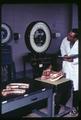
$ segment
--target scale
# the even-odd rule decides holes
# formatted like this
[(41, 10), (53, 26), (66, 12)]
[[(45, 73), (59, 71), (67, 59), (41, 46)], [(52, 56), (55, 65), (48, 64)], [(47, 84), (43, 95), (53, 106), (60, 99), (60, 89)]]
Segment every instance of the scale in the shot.
[[(23, 55), (24, 66), (26, 62), (31, 64), (33, 69), (33, 75), (34, 77), (38, 77), (41, 76), (43, 70), (45, 69), (51, 64), (53, 65), (56, 70), (57, 66), (57, 59), (56, 61), (57, 56), (56, 54), (46, 53), (46, 52), (48, 49), (51, 43), (52, 37), (52, 33), (50, 28), (46, 22), (42, 21), (33, 21), (35, 22), (31, 22), (26, 29), (25, 34), (25, 42), (26, 46), (29, 50), (31, 52), (27, 53), (24, 57)], [(24, 67), (24, 73), (26, 73), (25, 66)]]
[(10, 45), (7, 44), (12, 40), (12, 32), (11, 28), (8, 24), (4, 23), (1, 25), (1, 47), (0, 45), (1, 49), (1, 81), (2, 85), (4, 85), (8, 83), (9, 82), (13, 81), (15, 78), (15, 68), (14, 63), (12, 57), (12, 50)]

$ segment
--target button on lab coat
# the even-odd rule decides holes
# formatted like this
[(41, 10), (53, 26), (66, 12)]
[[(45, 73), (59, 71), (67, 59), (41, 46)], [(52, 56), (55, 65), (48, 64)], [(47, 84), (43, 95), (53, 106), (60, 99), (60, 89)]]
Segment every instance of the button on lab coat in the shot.
[[(62, 69), (65, 74), (66, 72), (66, 78), (72, 80), (73, 82), (74, 91), (78, 90), (79, 88), (79, 83), (78, 85), (79, 79), (78, 75), (79, 77), (78, 73), (79, 69), (78, 66), (79, 62), (78, 64), (78, 58), (74, 58), (73, 61), (74, 62), (63, 61), (62, 65)], [(67, 37), (65, 37), (62, 42), (60, 47), (61, 53), (62, 56), (66, 55), (70, 56), (68, 55), (78, 54), (78, 40), (76, 40), (76, 41), (72, 47), (71, 49), (70, 47), (70, 43), (67, 39)]]

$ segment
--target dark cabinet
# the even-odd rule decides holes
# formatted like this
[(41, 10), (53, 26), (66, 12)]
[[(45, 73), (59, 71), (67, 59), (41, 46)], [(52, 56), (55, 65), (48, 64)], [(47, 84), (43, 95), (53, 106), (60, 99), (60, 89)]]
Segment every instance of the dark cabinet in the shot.
[(24, 76), (26, 76), (26, 65), (27, 63), (32, 65), (33, 77), (40, 77), (42, 73), (43, 70), (47, 68), (49, 68), (47, 67), (51, 64), (52, 65), (52, 69), (56, 71), (59, 70), (58, 58), (58, 54), (43, 53), (39, 54), (27, 53), (29, 54), (24, 55), (23, 58), (24, 73)]

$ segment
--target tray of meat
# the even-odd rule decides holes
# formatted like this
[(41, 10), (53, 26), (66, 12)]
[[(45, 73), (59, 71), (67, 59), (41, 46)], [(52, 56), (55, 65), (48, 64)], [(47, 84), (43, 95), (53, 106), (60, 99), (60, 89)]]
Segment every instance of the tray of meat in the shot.
[(64, 77), (64, 73), (61, 71), (57, 72), (52, 72), (50, 75), (50, 81), (54, 81), (58, 80), (63, 77)]
[(25, 83), (11, 83), (7, 85), (6, 88), (7, 89), (14, 89), (18, 88), (25, 89), (29, 88), (29, 84)]
[(55, 81), (60, 79), (60, 78), (64, 77), (64, 73), (62, 71), (58, 71), (57, 73), (57, 71), (53, 71), (49, 69), (45, 70), (44, 69), (42, 76), (41, 75), (41, 80), (46, 80)]
[(23, 94), (27, 91), (26, 90), (20, 89), (13, 89), (11, 90), (7, 89), (3, 89), (1, 93), (2, 93), (3, 96), (6, 96), (14, 94), (19, 94), (17, 95)]
[(20, 95), (24, 94), (29, 87), (29, 84), (25, 83), (11, 83), (7, 85), (6, 84), (6, 88), (2, 90), (1, 95), (2, 93), (2, 96), (15, 95)]

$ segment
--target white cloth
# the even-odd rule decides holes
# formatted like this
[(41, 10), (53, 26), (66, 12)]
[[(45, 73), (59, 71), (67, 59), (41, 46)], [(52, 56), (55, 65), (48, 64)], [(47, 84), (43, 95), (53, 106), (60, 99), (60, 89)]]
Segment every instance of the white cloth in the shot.
[[(78, 90), (79, 88), (79, 74), (78, 76), (79, 72), (78, 73), (79, 70), (78, 65), (79, 67), (78, 63), (79, 65), (78, 58), (74, 58), (76, 59), (73, 59), (73, 62), (63, 61), (62, 68), (64, 73), (66, 73), (66, 78), (72, 80), (73, 81), (74, 91)], [(60, 47), (61, 53), (62, 56), (67, 55), (79, 54), (78, 53), (78, 40), (76, 40), (76, 41), (72, 47), (71, 49), (70, 47), (70, 43), (67, 39), (67, 37), (65, 37), (62, 42)]]

